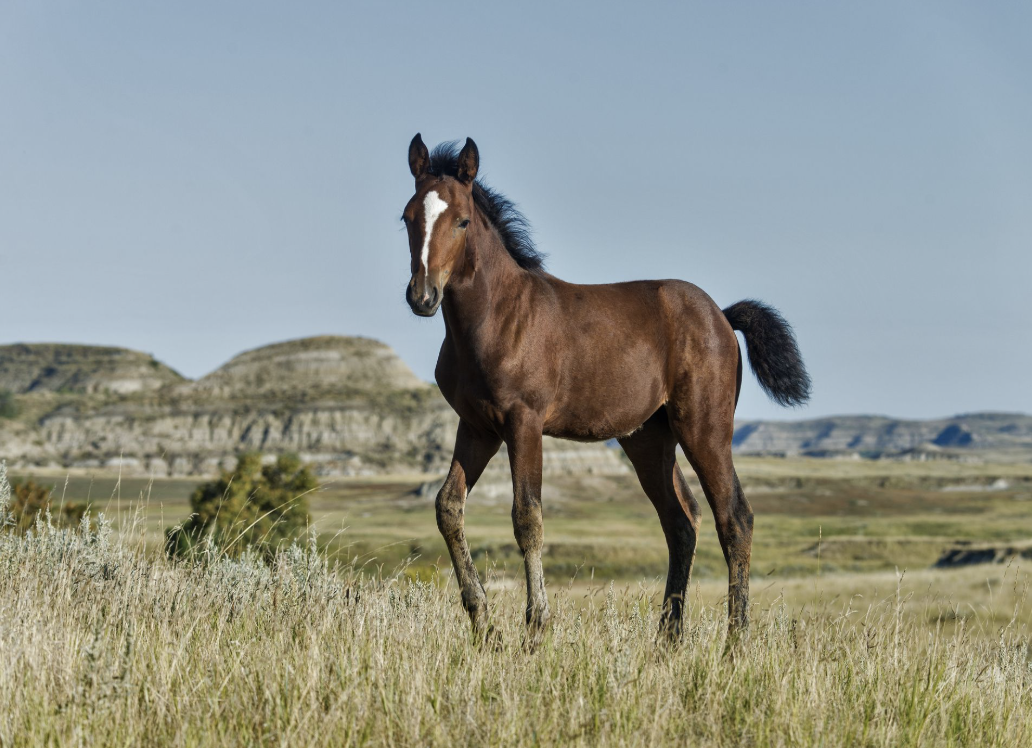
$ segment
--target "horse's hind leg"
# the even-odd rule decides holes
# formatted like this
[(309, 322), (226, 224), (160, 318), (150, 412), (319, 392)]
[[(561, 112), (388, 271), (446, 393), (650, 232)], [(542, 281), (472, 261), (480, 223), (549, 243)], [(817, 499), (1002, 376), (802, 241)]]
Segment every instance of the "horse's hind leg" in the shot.
[(725, 407), (719, 407), (720, 397), (706, 398), (700, 395), (694, 402), (694, 407), (685, 407), (686, 403), (678, 403), (681, 407), (668, 406), (672, 426), (688, 459), (698, 476), (714, 515), (716, 529), (729, 570), (728, 613), (729, 617), (729, 633), (733, 639), (748, 630), (748, 610), (750, 563), (753, 528), (753, 512), (742, 490), (732, 462), (731, 446), (733, 431), (733, 402), (729, 399)]
[(683, 611), (696, 548), (699, 512), (698, 504), (691, 492), (676, 461), (676, 439), (669, 427), (665, 410), (659, 410), (638, 432), (618, 440), (633, 465), (643, 489), (657, 511), (668, 544), (669, 564), (659, 633), (675, 640), (680, 636)]
[(460, 421), (452, 464), (448, 475), (436, 499), (436, 513), (438, 526), (448, 548), (461, 592), (462, 602), (470, 617), (474, 632), (482, 637), (486, 632), (487, 604), (486, 595), (470, 553), (464, 532), (464, 508), (468, 493), (477, 481), (491, 458), (498, 451), (501, 441), (498, 437), (478, 434), (466, 422)]

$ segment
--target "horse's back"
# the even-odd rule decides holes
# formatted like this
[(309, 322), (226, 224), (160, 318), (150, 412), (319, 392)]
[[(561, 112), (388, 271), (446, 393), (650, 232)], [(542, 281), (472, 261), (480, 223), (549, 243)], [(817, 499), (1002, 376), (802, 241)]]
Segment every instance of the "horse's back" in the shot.
[(630, 281), (610, 284), (580, 285), (551, 279), (558, 300), (556, 315), (569, 336), (575, 336), (594, 346), (602, 342), (603, 346), (640, 343), (652, 345), (654, 354), (675, 362), (686, 352), (692, 355), (706, 351), (722, 350), (738, 346), (733, 331), (720, 308), (706, 292), (690, 282), (674, 279)]
[(646, 280), (602, 285), (580, 285), (556, 281), (552, 284), (554, 307), (551, 317), (557, 333), (558, 379), (554, 398), (546, 420), (546, 433), (561, 437), (592, 440), (613, 438), (633, 431), (665, 403), (698, 367), (727, 369), (734, 378), (738, 341), (719, 308), (698, 286), (680, 280)]

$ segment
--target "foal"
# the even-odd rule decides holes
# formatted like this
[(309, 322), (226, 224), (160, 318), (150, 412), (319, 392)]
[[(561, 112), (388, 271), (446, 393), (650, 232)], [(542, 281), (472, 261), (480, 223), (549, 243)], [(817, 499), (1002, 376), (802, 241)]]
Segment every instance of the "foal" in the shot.
[(430, 317), (443, 307), (446, 334), (435, 371), (440, 390), (460, 418), (452, 465), (436, 501), (437, 523), (449, 549), (464, 604), (478, 636), (487, 632), (487, 601), (463, 531), (465, 498), (503, 442), (508, 446), (514, 493), (512, 513), (515, 537), (525, 561), (529, 641), (536, 644), (550, 615), (542, 568), (542, 435), (582, 441), (619, 440), (659, 518), (668, 544), (669, 563), (660, 631), (675, 638), (680, 634), (684, 600), (695, 555), (700, 509), (674, 457), (679, 444), (699, 478), (712, 511), (729, 572), (728, 615), (731, 635), (746, 631), (753, 515), (736, 476), (731, 453), (734, 413), (741, 385), (742, 359), (734, 329), (744, 333), (752, 369), (766, 393), (783, 406), (807, 401), (811, 385), (790, 327), (776, 310), (756, 301), (742, 301), (723, 311), (698, 287), (676, 279), (596, 285), (573, 285), (548, 274), (528, 237), (526, 221), (509, 200), (476, 181), (480, 154), (470, 138), (460, 151), (446, 143), (430, 154), (418, 133), (410, 143), (408, 159), (416, 190), (403, 212), (411, 253), (411, 278), (405, 296), (414, 314)]

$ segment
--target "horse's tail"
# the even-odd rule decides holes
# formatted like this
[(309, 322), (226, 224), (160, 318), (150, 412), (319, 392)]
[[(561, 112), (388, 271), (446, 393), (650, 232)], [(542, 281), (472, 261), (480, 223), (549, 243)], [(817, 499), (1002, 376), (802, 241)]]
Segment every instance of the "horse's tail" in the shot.
[(732, 328), (742, 332), (746, 341), (750, 365), (762, 388), (771, 399), (783, 406), (795, 406), (803, 404), (810, 398), (811, 380), (805, 368), (792, 328), (779, 312), (767, 304), (754, 300), (742, 300), (722, 311)]

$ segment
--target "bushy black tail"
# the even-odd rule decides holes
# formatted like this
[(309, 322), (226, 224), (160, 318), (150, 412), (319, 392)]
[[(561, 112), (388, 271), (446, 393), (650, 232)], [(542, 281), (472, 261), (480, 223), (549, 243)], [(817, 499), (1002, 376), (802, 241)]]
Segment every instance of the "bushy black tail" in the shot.
[(746, 341), (750, 365), (762, 388), (772, 400), (783, 406), (796, 406), (805, 403), (810, 397), (811, 381), (803, 362), (792, 328), (778, 311), (771, 306), (755, 300), (742, 300), (722, 311), (733, 329), (743, 332)]

